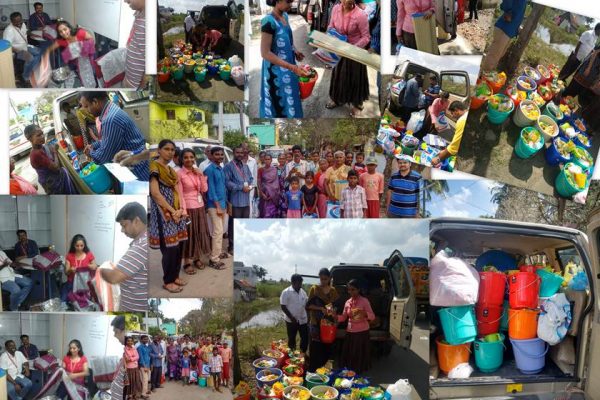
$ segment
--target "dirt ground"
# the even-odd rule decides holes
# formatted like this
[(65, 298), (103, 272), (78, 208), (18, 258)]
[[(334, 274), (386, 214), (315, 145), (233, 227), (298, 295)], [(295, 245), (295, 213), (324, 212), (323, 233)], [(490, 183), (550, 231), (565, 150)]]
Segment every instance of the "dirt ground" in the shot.
[(221, 388), (221, 393), (214, 391), (210, 388), (202, 388), (196, 385), (191, 385), (185, 386), (180, 382), (165, 382), (162, 388), (158, 389), (150, 395), (150, 400), (163, 400), (184, 399), (207, 400), (233, 400), (233, 395), (230, 389)]
[(457, 33), (467, 41), (468, 41), (475, 51), (475, 54), (482, 54), (485, 49), (489, 34), (493, 27), (493, 18), (494, 10), (479, 10), (478, 15), (479, 19), (471, 21), (466, 21), (458, 26)]

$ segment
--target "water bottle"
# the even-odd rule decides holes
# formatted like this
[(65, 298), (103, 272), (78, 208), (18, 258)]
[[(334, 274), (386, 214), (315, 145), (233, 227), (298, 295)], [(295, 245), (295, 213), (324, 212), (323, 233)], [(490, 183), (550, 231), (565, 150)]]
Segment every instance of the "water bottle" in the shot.
[(73, 167), (75, 170), (75, 171), (79, 173), (80, 171), (80, 167), (79, 162), (76, 151), (71, 151), (69, 154), (70, 157), (72, 161)]

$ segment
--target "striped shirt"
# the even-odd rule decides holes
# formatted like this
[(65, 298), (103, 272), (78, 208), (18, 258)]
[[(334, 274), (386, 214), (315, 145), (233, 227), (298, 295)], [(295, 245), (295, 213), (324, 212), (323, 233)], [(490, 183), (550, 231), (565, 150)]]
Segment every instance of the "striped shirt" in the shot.
[(127, 51), (126, 55), (125, 76), (123, 83), (124, 87), (135, 88), (140, 88), (145, 72), (145, 11), (137, 11), (135, 14), (135, 19), (131, 31), (129, 40), (126, 47)]
[(118, 365), (117, 370), (113, 378), (110, 389), (111, 393), (111, 400), (123, 400), (124, 398), (123, 394), (125, 373), (125, 368), (123, 360), (121, 359)]
[(360, 186), (356, 186), (355, 188), (351, 188), (349, 187), (344, 188), (342, 192), (340, 207), (344, 212), (344, 218), (364, 218), (364, 209), (368, 209), (366, 197), (366, 193), (364, 188)]
[(211, 356), (209, 361), (211, 374), (212, 373), (220, 373), (222, 370), (223, 365), (223, 361), (221, 356), (217, 354), (216, 356), (214, 355)]
[[(98, 164), (111, 163), (116, 153), (121, 150), (126, 150), (138, 153), (145, 149), (145, 140), (141, 131), (127, 113), (119, 108), (119, 106), (111, 102), (107, 102), (100, 116), (102, 139), (92, 144), (91, 158)], [(140, 181), (149, 181), (149, 162), (146, 160), (132, 167), (132, 171)]]
[(148, 272), (147, 268), (148, 254), (148, 246), (147, 233), (145, 230), (144, 233), (134, 240), (125, 254), (119, 261), (116, 268), (125, 274), (129, 277), (124, 281), (120, 283), (121, 292), (120, 297), (120, 311), (147, 311)]
[(421, 175), (415, 171), (411, 171), (407, 176), (402, 176), (399, 172), (391, 176), (388, 186), (388, 190), (392, 192), (390, 204), (387, 212), (392, 216), (397, 217), (416, 217), (417, 213), (421, 179)]

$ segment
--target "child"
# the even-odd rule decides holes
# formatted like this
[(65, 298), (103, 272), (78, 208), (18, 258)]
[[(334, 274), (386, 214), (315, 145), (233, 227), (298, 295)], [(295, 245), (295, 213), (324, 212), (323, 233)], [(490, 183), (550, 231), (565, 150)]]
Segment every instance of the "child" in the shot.
[(303, 210), (303, 215), (311, 215), (315, 214), (318, 216), (317, 202), (318, 190), (317, 186), (314, 183), (314, 174), (312, 171), (308, 171), (305, 176), (305, 185), (301, 189), (302, 194)]
[(302, 214), (303, 194), (299, 189), (299, 179), (296, 175), (290, 178), (290, 189), (286, 192), (287, 208), (287, 218), (302, 218)]
[(357, 172), (359, 176), (366, 172), (367, 171), (366, 167), (364, 163), (364, 153), (357, 153), (356, 156), (356, 160), (353, 169)]
[(187, 347), (183, 349), (183, 354), (181, 360), (181, 373), (183, 384), (184, 386), (189, 384), (190, 370), (191, 362), (188, 349)]
[(367, 161), (367, 172), (359, 176), (359, 185), (365, 189), (367, 202), (367, 209), (366, 218), (379, 218), (380, 214), (380, 197), (383, 193), (384, 187), (384, 178), (382, 174), (376, 171), (377, 163), (376, 159), (374, 157), (370, 157)]
[(228, 342), (225, 341), (220, 352), (222, 359), (223, 363), (222, 374), (222, 385), (227, 388), (229, 383), (230, 367), (230, 361), (232, 357), (232, 350), (228, 346)]
[(349, 170), (347, 178), (348, 182), (348, 186), (342, 190), (340, 206), (340, 218), (364, 218), (367, 210), (366, 194), (364, 188), (358, 185), (358, 173), (354, 170)]
[[(196, 352), (195, 349), (191, 349), (190, 360), (190, 367), (191, 371), (198, 371), (198, 357)], [(191, 378), (191, 374), (190, 377)], [(191, 383), (191, 379), (190, 380)]]
[(326, 172), (329, 167), (328, 161), (322, 158), (319, 162), (319, 170), (315, 176), (314, 181), (317, 187), (318, 191), (318, 210), (319, 218), (325, 218), (327, 211), (327, 202), (328, 198), (325, 187)]
[(202, 23), (198, 23), (193, 30), (192, 37), (193, 51), (196, 52), (200, 50), (207, 52), (213, 52), (216, 54), (222, 54), (223, 50), (225, 50), (225, 43), (222, 33), (216, 30), (209, 29)]
[(311, 160), (309, 163), (309, 168), (312, 172), (316, 174), (319, 170), (319, 166), (320, 156), (318, 151), (313, 151), (311, 154)]
[(215, 346), (212, 351), (212, 355), (209, 362), (210, 366), (210, 372), (213, 378), (214, 384), (214, 388), (217, 392), (221, 392), (220, 387), (220, 380), (221, 374), (223, 367), (223, 360), (221, 356), (218, 351), (218, 348)]
[(430, 78), (430, 85), (428, 89), (424, 91), (425, 96), (426, 100), (426, 106), (428, 107), (432, 104), (435, 99), (439, 97), (439, 94), (441, 89), (438, 83), (437, 76), (433, 75)]

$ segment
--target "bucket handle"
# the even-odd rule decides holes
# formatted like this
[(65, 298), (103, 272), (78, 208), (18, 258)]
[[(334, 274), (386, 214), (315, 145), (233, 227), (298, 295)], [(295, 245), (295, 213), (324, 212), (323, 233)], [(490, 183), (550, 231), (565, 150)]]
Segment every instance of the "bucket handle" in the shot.
[(526, 356), (530, 358), (539, 358), (545, 356), (549, 350), (549, 346), (550, 347), (548, 343), (545, 343), (545, 350), (543, 354), (537, 355), (532, 355), (525, 351), (520, 347), (519, 346), (519, 351), (523, 353)]
[[(505, 313), (504, 310), (503, 311), (500, 317), (496, 320), (490, 322), (486, 322), (484, 323), (492, 324), (493, 324), (499, 321), (503, 318)], [(483, 321), (477, 320), (478, 323), (483, 323), (485, 322)]]
[[(536, 311), (536, 310), (538, 311), (536, 315), (537, 315), (536, 319), (539, 318), (539, 309), (525, 309), (531, 311)], [(508, 321), (509, 321), (518, 313), (513, 313), (512, 316), (510, 314), (509, 312)]]
[(512, 293), (517, 293), (523, 290), (524, 290), (535, 283), (539, 282), (541, 279), (540, 277), (536, 275), (536, 279), (520, 289), (514, 290), (516, 291), (510, 291), (509, 289), (509, 294)]
[[(448, 312), (448, 316), (449, 314), (450, 316), (458, 321), (463, 321), (459, 318), (458, 318), (451, 313)], [(476, 326), (474, 325), (467, 325), (470, 326)]]

